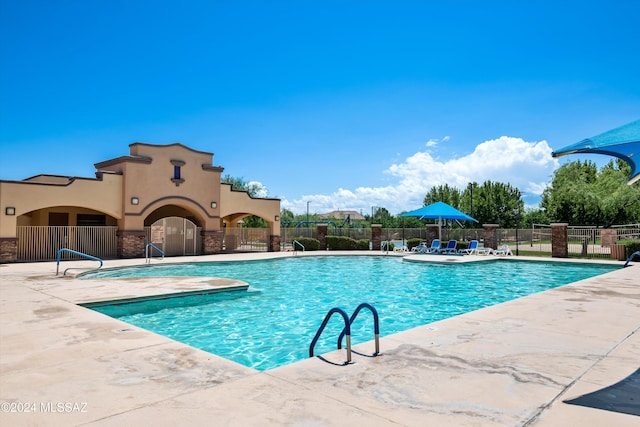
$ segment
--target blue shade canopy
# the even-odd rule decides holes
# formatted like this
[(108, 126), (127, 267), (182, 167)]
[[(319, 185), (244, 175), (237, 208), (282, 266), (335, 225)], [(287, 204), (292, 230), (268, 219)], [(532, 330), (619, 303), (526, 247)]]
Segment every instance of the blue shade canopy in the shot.
[(423, 219), (449, 219), (461, 221), (464, 220), (478, 222), (477, 220), (462, 212), (443, 202), (436, 202), (432, 204), (400, 215), (406, 217), (417, 217)]
[(577, 143), (570, 145), (552, 153), (552, 157), (558, 157), (569, 154), (583, 153), (584, 154), (602, 154), (614, 156), (628, 163), (631, 168), (631, 174), (628, 182), (629, 186), (640, 179), (640, 173), (638, 159), (640, 156), (640, 119), (591, 138), (585, 139)]

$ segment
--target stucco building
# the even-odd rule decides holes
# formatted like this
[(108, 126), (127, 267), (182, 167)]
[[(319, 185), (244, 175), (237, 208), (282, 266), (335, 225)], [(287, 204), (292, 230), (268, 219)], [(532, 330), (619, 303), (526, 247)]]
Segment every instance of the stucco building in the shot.
[(130, 154), (96, 163), (96, 178), (39, 175), (20, 181), (0, 180), (0, 261), (7, 262), (54, 259), (57, 251), (63, 247), (100, 257), (145, 257), (150, 243), (171, 255), (192, 254), (213, 254), (240, 248), (246, 238), (240, 231), (243, 218), (253, 215), (263, 218), (268, 225), (262, 234), (251, 238), (251, 244), (259, 244), (269, 251), (280, 251), (280, 199), (253, 198), (246, 192), (232, 190), (231, 185), (221, 183), (222, 166), (214, 166), (212, 153), (193, 150), (181, 144), (157, 145), (137, 142), (129, 145)]

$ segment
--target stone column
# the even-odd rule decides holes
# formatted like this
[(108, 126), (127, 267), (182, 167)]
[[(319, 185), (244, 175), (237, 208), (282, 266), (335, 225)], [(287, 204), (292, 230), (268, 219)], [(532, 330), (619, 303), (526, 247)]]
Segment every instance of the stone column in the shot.
[(145, 246), (146, 232), (143, 230), (117, 230), (117, 252), (119, 258), (145, 258)]
[(426, 244), (430, 246), (433, 241), (434, 240), (439, 238), (439, 229), (438, 224), (427, 224), (426, 227)]
[(17, 262), (17, 242), (18, 238), (10, 237), (8, 238), (0, 238), (0, 263), (5, 262)]
[(483, 237), (484, 247), (488, 248), (497, 249), (498, 247), (498, 232), (499, 224), (483, 224)]
[(281, 236), (279, 235), (270, 235), (270, 239), (268, 251), (271, 252), (280, 252), (281, 248), (280, 243), (281, 245)]
[(617, 230), (613, 229), (604, 229), (602, 230), (601, 231), (601, 246), (604, 247), (608, 247), (617, 243)]
[(202, 242), (202, 254), (206, 255), (222, 253), (223, 241), (223, 230), (201, 230)]
[(551, 226), (552, 253), (552, 257), (564, 258), (568, 258), (568, 223), (552, 223)]
[(372, 224), (371, 227), (371, 231), (372, 237), (371, 235), (372, 248), (374, 251), (377, 250), (381, 250), (382, 234), (382, 225), (380, 224)]
[(317, 240), (319, 241), (320, 245), (319, 249), (321, 250), (325, 250), (327, 249), (326, 238), (328, 231), (328, 224), (317, 224)]

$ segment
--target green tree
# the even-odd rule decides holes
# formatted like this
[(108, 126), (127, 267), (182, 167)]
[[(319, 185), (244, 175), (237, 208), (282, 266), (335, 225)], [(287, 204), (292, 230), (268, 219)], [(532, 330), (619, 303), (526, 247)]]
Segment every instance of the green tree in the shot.
[[(494, 223), (499, 225), (504, 228), (513, 228), (517, 227), (524, 212), (524, 204), (521, 191), (507, 183), (486, 181), (481, 185), (477, 186), (473, 186), (473, 206), (474, 218), (478, 220), (480, 224)], [(470, 192), (469, 186), (464, 192)], [(472, 196), (465, 194), (465, 199)]]
[(423, 206), (429, 205), (439, 201), (443, 202), (457, 209), (460, 207), (461, 194), (460, 190), (455, 187), (452, 187), (447, 184), (436, 186), (432, 187), (426, 195), (423, 201)]
[(292, 221), (294, 220), (294, 216), (293, 212), (287, 209), (283, 208), (282, 207), (280, 215), (281, 221)]
[(630, 171), (629, 165), (622, 161), (617, 159), (611, 161), (599, 171), (593, 162), (580, 160), (564, 164), (555, 172), (550, 186), (546, 188), (542, 196), (541, 207), (545, 209), (551, 222), (564, 222), (574, 225), (587, 225), (607, 227), (615, 224), (636, 223), (640, 217), (640, 188), (637, 184), (629, 186), (625, 183)]

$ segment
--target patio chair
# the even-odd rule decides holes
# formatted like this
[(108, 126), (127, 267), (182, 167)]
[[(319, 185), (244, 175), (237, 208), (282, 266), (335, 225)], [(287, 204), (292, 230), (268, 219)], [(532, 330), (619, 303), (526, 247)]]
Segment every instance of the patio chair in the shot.
[(497, 249), (493, 251), (494, 255), (501, 256), (507, 256), (511, 255), (512, 256), (513, 254), (509, 246), (507, 245), (502, 245)]
[(431, 244), (431, 246), (427, 246), (424, 242), (421, 243), (417, 246), (412, 249), (415, 253), (420, 253), (425, 254), (437, 252), (440, 248), (440, 240), (438, 239), (434, 239)]
[(457, 244), (457, 240), (451, 240), (450, 239), (446, 247), (444, 248), (439, 249), (438, 252), (440, 254), (455, 254), (456, 252)]
[(428, 247), (426, 244), (426, 242), (422, 242), (417, 245), (411, 248), (411, 252), (418, 253), (420, 253), (425, 250), (429, 248)]
[(478, 248), (479, 241), (475, 240), (471, 240), (467, 248), (459, 249), (458, 252), (460, 254), (471, 255), (475, 253)]
[(424, 253), (434, 253), (440, 250), (440, 247), (441, 243), (440, 239), (434, 239), (432, 242), (430, 247), (426, 248), (423, 252)]
[(488, 247), (479, 247), (481, 248), (477, 248), (475, 252), (476, 252), (477, 255), (489, 255), (493, 253), (494, 251), (492, 248)]
[(402, 245), (400, 246), (394, 247), (394, 253), (403, 253), (408, 252), (408, 249), (406, 245)]

